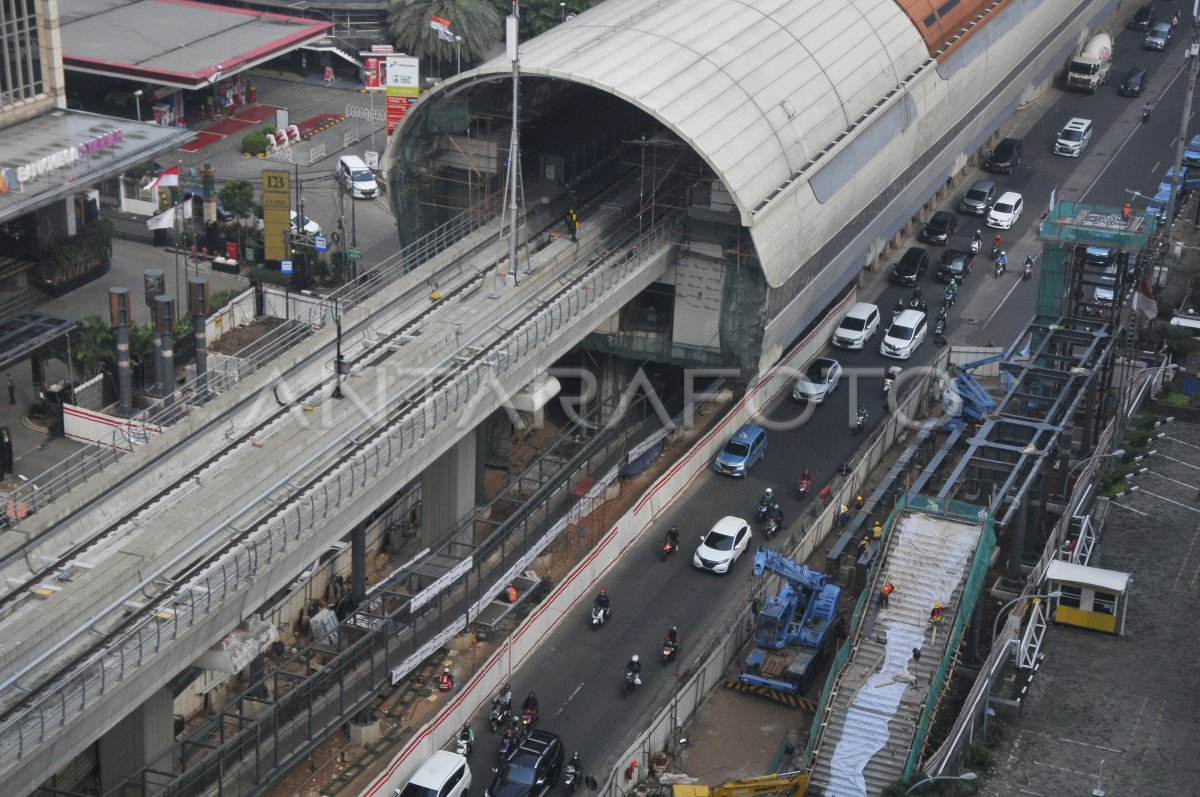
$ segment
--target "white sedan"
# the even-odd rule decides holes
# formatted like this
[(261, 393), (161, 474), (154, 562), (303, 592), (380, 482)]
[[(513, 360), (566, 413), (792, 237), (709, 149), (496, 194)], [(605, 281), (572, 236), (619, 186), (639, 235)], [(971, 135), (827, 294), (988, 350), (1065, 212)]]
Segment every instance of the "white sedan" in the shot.
[(804, 374), (798, 378), (792, 392), (792, 399), (820, 404), (837, 388), (842, 372), (842, 368), (837, 360), (826, 357), (819, 357), (810, 363)]
[(750, 524), (746, 520), (731, 516), (726, 516), (718, 521), (703, 538), (693, 558), (693, 564), (696, 568), (720, 574), (727, 573), (733, 564), (747, 548), (751, 537)]

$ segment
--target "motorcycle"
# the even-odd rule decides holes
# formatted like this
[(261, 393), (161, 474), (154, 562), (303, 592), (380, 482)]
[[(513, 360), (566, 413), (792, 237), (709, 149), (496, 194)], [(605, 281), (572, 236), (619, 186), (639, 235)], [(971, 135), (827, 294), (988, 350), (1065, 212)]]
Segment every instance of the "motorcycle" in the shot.
[(940, 315), (935, 319), (933, 331), (934, 335), (940, 335), (944, 334), (946, 323), (946, 318), (944, 315)]
[(894, 322), (900, 315), (905, 309), (904, 301), (898, 301), (893, 309), (893, 316), (892, 321)]
[(890, 392), (901, 370), (902, 369), (896, 366), (891, 366), (886, 371), (883, 384), (883, 394), (885, 398)]
[(663, 640), (662, 647), (661, 663), (665, 666), (672, 662), (676, 658), (678, 650), (678, 643), (673, 643), (668, 639)]
[(505, 733), (501, 740), (498, 755), (499, 759), (502, 763), (508, 755), (515, 749), (518, 743), (515, 733), (510, 730)]
[(536, 709), (532, 708), (526, 708), (522, 710), (521, 719), (521, 723), (524, 730), (524, 735), (527, 736), (529, 731), (536, 722), (538, 718), (538, 713)]
[(577, 788), (581, 773), (573, 764), (568, 764), (564, 770), (562, 786), (566, 794), (571, 795)]
[(973, 254), (977, 254), (980, 252), (982, 245), (982, 241), (976, 238), (971, 240), (970, 245), (970, 252)]
[(768, 539), (770, 539), (778, 532), (779, 526), (779, 522), (775, 516), (769, 516), (764, 526), (764, 531)]
[(998, 279), (1006, 270), (1007, 260), (1003, 257), (1001, 257), (996, 260), (995, 267), (995, 277)]
[(864, 429), (868, 414), (865, 410), (860, 409), (856, 418), (856, 434), (860, 434)]
[(660, 560), (665, 561), (679, 546), (677, 526), (673, 526), (667, 533), (662, 545), (660, 553)]
[(508, 708), (497, 700), (494, 700), (489, 717), (489, 725), (491, 732), (495, 733), (505, 722), (508, 716)]
[(611, 610), (594, 604), (591, 611), (591, 626), (593, 630), (597, 629), (607, 621)]
[(456, 738), (456, 753), (461, 756), (465, 757), (469, 757), (473, 751), (473, 743), (471, 740), (462, 738), (461, 735)]
[(922, 312), (927, 312), (927, 304), (919, 297), (915, 296), (909, 300), (908, 307), (912, 309), (919, 310)]
[(761, 501), (755, 512), (755, 518), (756, 522), (761, 523), (765, 522), (770, 507), (766, 501)]
[(631, 669), (625, 669), (622, 692), (622, 697), (626, 697), (635, 687), (641, 685), (641, 681), (639, 675)]
[(806, 498), (810, 490), (812, 481), (810, 472), (806, 470), (801, 476), (798, 483), (798, 487), (800, 499)]
[(1022, 279), (1027, 280), (1031, 278), (1033, 269), (1033, 264), (1027, 261), (1024, 265), (1023, 270)]
[(1141, 119), (1144, 124), (1150, 120), (1151, 109), (1148, 103), (1142, 107)]
[(1002, 244), (993, 243), (991, 249), (991, 255), (993, 259), (997, 258), (1002, 250)]

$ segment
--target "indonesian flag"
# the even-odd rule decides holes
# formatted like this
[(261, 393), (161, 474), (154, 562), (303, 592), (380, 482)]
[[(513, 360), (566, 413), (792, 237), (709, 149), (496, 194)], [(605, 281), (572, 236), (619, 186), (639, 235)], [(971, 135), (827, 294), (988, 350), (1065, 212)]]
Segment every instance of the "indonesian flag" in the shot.
[(147, 185), (146, 191), (152, 191), (158, 186), (166, 187), (176, 186), (179, 184), (180, 172), (180, 167), (177, 165), (166, 169)]
[(439, 39), (452, 42), (454, 41), (454, 34), (450, 31), (451, 21), (447, 19), (441, 18), (435, 15), (431, 15), (431, 28), (438, 32)]
[(1157, 316), (1158, 312), (1157, 304), (1145, 279), (1141, 279), (1133, 296), (1131, 306), (1134, 311), (1142, 313), (1149, 320), (1153, 319)]

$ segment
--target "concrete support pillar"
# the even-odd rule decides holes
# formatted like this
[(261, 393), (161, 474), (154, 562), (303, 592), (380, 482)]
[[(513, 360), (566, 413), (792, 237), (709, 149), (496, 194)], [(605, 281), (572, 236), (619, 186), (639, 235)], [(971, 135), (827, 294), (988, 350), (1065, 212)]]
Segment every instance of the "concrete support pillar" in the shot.
[(422, 475), (421, 545), (432, 545), (441, 540), (446, 531), (451, 528), (475, 506), (476, 465), (476, 435), (473, 429), (427, 468)]
[(356, 524), (351, 533), (351, 565), (352, 569), (351, 578), (350, 609), (355, 609), (361, 604), (366, 592), (366, 536), (367, 522)]
[(173, 710), (173, 697), (168, 689), (160, 689), (121, 720), (99, 740), (99, 767), (102, 792), (106, 793), (143, 767), (149, 765), (170, 748), (174, 741)]
[(1021, 568), (1026, 530), (1027, 515), (1025, 506), (1021, 505), (1013, 512), (1011, 524), (1009, 528), (1009, 559), (1006, 574), (1007, 578), (1015, 582), (1021, 579)]
[(618, 409), (620, 397), (624, 388), (624, 380), (622, 376), (621, 362), (618, 358), (605, 354), (598, 364), (598, 370), (596, 374), (596, 383), (597, 395), (595, 401), (601, 408), (597, 422), (602, 425), (610, 422), (613, 416)]

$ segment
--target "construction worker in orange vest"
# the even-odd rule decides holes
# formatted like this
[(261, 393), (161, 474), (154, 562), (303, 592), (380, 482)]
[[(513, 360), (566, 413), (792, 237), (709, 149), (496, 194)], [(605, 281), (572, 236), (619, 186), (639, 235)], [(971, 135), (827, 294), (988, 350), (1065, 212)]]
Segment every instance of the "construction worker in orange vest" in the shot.
[(881, 608), (886, 609), (889, 607), (889, 600), (890, 596), (895, 589), (895, 585), (891, 582), (887, 582), (881, 588), (879, 596), (879, 603)]
[(510, 583), (505, 589), (505, 600), (510, 603), (515, 603), (518, 596), (517, 590), (514, 585)]

